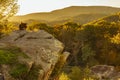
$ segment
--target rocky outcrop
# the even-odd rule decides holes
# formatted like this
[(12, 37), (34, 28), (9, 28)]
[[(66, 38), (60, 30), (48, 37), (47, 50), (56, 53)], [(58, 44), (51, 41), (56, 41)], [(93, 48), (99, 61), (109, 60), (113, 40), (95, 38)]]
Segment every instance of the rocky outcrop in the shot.
[(38, 80), (48, 80), (49, 76), (54, 68), (54, 67), (58, 60), (60, 56), (63, 51), (64, 47), (62, 43), (56, 39), (50, 34), (42, 30), (41, 30), (37, 32), (28, 32), (23, 30), (21, 31), (16, 31), (12, 32), (9, 36), (3, 37), (5, 38), (0, 39), (0, 47), (5, 47), (7, 45), (19, 47), (30, 59), (29, 60), (25, 60), (21, 58), (20, 58), (22, 63), (26, 63), (29, 67), (30, 70), (33, 64), (38, 65), (40, 65), (42, 69), (40, 70), (39, 71), (39, 76)]
[(120, 78), (120, 72), (117, 72), (114, 68), (113, 66), (103, 65), (95, 65), (97, 66), (93, 66), (91, 69), (92, 75), (98, 76), (96, 77), (100, 79), (98, 80), (107, 80), (105, 79), (110, 80), (119, 80)]

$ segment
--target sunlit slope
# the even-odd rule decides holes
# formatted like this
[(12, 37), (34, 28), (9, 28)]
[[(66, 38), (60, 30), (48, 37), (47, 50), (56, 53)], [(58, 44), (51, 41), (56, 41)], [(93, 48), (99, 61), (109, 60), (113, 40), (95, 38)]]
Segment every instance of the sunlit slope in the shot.
[(71, 17), (68, 19), (63, 19), (61, 20), (59, 19), (48, 23), (52, 25), (57, 24), (61, 24), (67, 22), (73, 22), (81, 24), (84, 24), (90, 22), (94, 20), (96, 20), (100, 18), (108, 15), (109, 14), (101, 14), (98, 13), (94, 14), (82, 14), (72, 17)]
[(85, 23), (92, 20), (105, 16), (115, 13), (120, 11), (120, 8), (116, 8), (103, 6), (73, 6), (69, 7), (62, 9), (57, 10), (50, 12), (37, 13), (33, 13), (21, 16), (15, 16), (10, 19), (12, 21), (22, 21), (31, 20), (35, 20), (43, 22), (49, 22), (56, 23), (56, 22), (58, 23), (64, 21), (62, 22), (66, 21), (71, 20), (83, 23)]
[[(104, 22), (113, 23), (118, 23), (119, 25), (120, 21), (120, 12), (118, 12), (118, 13), (110, 15), (109, 16), (103, 17), (99, 19), (97, 19), (88, 23), (89, 24), (100, 24)], [(86, 24), (85, 23), (85, 25), (86, 25)]]

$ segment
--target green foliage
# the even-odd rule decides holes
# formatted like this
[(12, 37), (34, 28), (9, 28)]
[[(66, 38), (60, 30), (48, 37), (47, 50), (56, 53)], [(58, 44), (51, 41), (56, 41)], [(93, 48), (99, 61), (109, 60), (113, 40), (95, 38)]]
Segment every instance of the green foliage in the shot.
[(17, 79), (22, 79), (26, 76), (28, 69), (28, 67), (24, 64), (19, 64), (21, 63), (17, 64), (12, 68), (10, 72), (9, 72), (11, 76)]
[(29, 72), (28, 70), (28, 66), (27, 68), (26, 64), (23, 64), (19, 63), (15, 65), (14, 65), (10, 71), (10, 73), (9, 71), (10, 75), (16, 79), (25, 80), (38, 80), (39, 74), (39, 72), (41, 68), (38, 64), (37, 66), (35, 65), (34, 64), (30, 70)]
[(18, 57), (29, 58), (29, 57), (22, 52), (18, 47), (14, 47), (10, 46), (12, 47), (8, 47), (0, 49), (0, 65), (5, 64), (10, 66), (11, 70), (9, 72), (10, 75), (16, 79), (23, 80), (37, 80), (39, 72), (39, 70), (42, 68), (39, 66), (33, 65), (29, 72), (28, 71), (28, 66), (25, 64), (20, 63), (18, 59)]
[(10, 22), (6, 21), (2, 22), (0, 22), (0, 34), (1, 38), (3, 34), (4, 35), (11, 33), (13, 31), (18, 30), (18, 28), (15, 24), (15, 23)]
[(90, 69), (88, 67), (82, 68), (80, 68), (76, 66), (74, 66), (73, 68), (72, 66), (72, 71), (67, 75), (69, 76), (71, 80), (98, 80), (92, 76), (91, 73)]
[(15, 47), (7, 47), (9, 48), (0, 49), (0, 65), (4, 64), (9, 65), (10, 65), (11, 69), (9, 72), (11, 76), (15, 78), (15, 79), (19, 79), (22, 80), (20, 79), (25, 80), (37, 80), (40, 67), (38, 66), (33, 66), (28, 74), (28, 68), (26, 64), (23, 64), (19, 63), (18, 58), (18, 56), (21, 56), (25, 58), (28, 58), (28, 56), (27, 56), (22, 52), (21, 51), (19, 48)]
[(90, 75), (91, 73), (91, 71), (89, 67), (87, 65), (84, 69), (83, 67), (83, 73), (84, 79), (88, 79), (93, 77)]
[(89, 45), (86, 45), (82, 47), (82, 60), (85, 61), (90, 59), (90, 58), (95, 56), (95, 53), (94, 52)]
[[(90, 61), (94, 60), (95, 62), (95, 60), (101, 64), (111, 64), (118, 65), (114, 62), (117, 62), (117, 56), (115, 60), (115, 55), (119, 55), (119, 49), (115, 47), (119, 47), (119, 40), (115, 40), (120, 38), (117, 37), (119, 33), (118, 33), (120, 29), (119, 24), (114, 22), (108, 22), (104, 20), (99, 20), (99, 21), (94, 23), (93, 25), (93, 23), (84, 25), (78, 32), (77, 37), (78, 41), (79, 39), (82, 45), (82, 46), (81, 50), (82, 54), (81, 58), (85, 58), (82, 60), (86, 60), (88, 59), (87, 63), (88, 62), (90, 62), (91, 65), (93, 63)], [(88, 57), (92, 56), (91, 57), (91, 58)], [(111, 57), (114, 56), (113, 58)]]
[(53, 28), (53, 27), (46, 25), (48, 24), (37, 22), (33, 22), (29, 24), (27, 28), (27, 30), (33, 31), (37, 30), (35, 31), (39, 30), (43, 30), (47, 31), (47, 32), (52, 34)]
[(8, 47), (4, 48), (1, 48), (0, 51), (0, 65), (3, 64), (12, 64), (18, 62), (17, 57), (19, 56), (26, 57), (27, 59), (27, 57), (19, 48), (15, 47)]
[(60, 73), (62, 74), (60, 75), (58, 80), (71, 80), (68, 76), (68, 75), (64, 73)]
[(41, 66), (37, 65), (38, 66), (34, 65), (33, 65), (30, 71), (29, 70), (29, 74), (28, 72), (26, 76), (23, 80), (38, 80), (40, 69), (41, 71)]
[(59, 77), (60, 73), (61, 75), (62, 69), (65, 63), (64, 58), (63, 54), (62, 56), (61, 54), (60, 57), (53, 70), (51, 75), (51, 79), (52, 77), (53, 79)]
[(15, 46), (8, 46), (10, 47), (0, 48), (0, 50), (2, 50), (4, 52), (1, 54), (8, 55), (6, 54), (8, 53), (4, 54), (6, 52), (11, 53), (9, 54), (14, 55), (14, 56), (17, 60), (17, 57), (21, 56), (25, 58), (29, 58), (26, 54), (21, 51), (21, 49)]
[(15, 14), (16, 14), (16, 13), (18, 9), (17, 0), (0, 0), (0, 21), (6, 20), (7, 19)]
[(64, 24), (60, 25), (56, 25), (53, 27), (47, 26), (47, 24), (41, 23), (35, 22), (37, 23), (31, 23), (31, 24), (28, 28), (32, 30), (36, 29), (37, 28), (38, 30), (41, 29), (46, 31), (53, 35), (62, 42), (65, 46), (65, 50), (70, 52), (71, 53), (68, 61), (69, 65), (78, 65), (85, 66), (87, 65), (92, 66), (96, 64), (112, 64), (117, 65), (119, 60), (117, 56), (119, 56), (119, 50), (120, 46), (119, 41), (119, 36), (120, 24), (116, 22), (112, 22), (106, 21), (109, 19), (103, 18), (96, 21), (92, 22), (88, 24), (82, 26), (77, 24), (77, 23), (72, 22), (68, 22)]
[(3, 64), (10, 64), (16, 62), (17, 58), (16, 54), (13, 53), (9, 51), (3, 50), (0, 49), (0, 65)]
[(80, 80), (81, 79), (82, 80), (83, 78), (83, 73), (79, 67), (76, 66), (72, 68), (72, 71), (69, 75), (70, 79), (73, 80)]
[(111, 38), (111, 42), (115, 44), (120, 44), (120, 33), (119, 33), (115, 35)]
[(1, 48), (0, 51), (0, 65), (4, 65), (2, 64), (9, 65), (11, 69), (10, 72), (9, 70), (10, 75), (17, 79), (21, 79), (24, 78), (27, 73), (28, 69), (29, 68), (25, 65), (27, 64), (21, 64), (18, 59), (18, 57), (22, 57), (27, 58), (29, 57), (23, 53), (18, 47), (11, 46), (9, 47)]

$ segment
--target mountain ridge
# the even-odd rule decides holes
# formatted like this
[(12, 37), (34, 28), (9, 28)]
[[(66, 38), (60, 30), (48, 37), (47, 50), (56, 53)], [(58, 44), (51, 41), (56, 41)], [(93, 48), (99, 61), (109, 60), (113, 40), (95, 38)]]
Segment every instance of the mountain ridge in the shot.
[(84, 8), (89, 8), (87, 7), (95, 8), (93, 7), (102, 8), (102, 7), (105, 8), (103, 7), (109, 8), (113, 8), (120, 9), (119, 7), (106, 6), (71, 6), (67, 7), (59, 9), (54, 10), (47, 12), (40, 12), (30, 13), (23, 15), (16, 15), (19, 16), (23, 16), (33, 14), (40, 14), (38, 13), (43, 14), (56, 12), (60, 10), (62, 10), (72, 8), (81, 8), (79, 7)]
[[(33, 20), (39, 21), (42, 22), (48, 22), (50, 23), (58, 21), (58, 23), (63, 21), (69, 21), (71, 19), (75, 19), (75, 21), (79, 19), (75, 16), (80, 16), (84, 14), (84, 15), (88, 15), (90, 16), (96, 14), (98, 15), (99, 17), (95, 16), (94, 16), (92, 20), (94, 20), (94, 19), (102, 17), (116, 13), (120, 11), (120, 8), (105, 6), (69, 6), (71, 7), (67, 7), (65, 8), (56, 10), (49, 12), (43, 12), (33, 13), (21, 16), (15, 16), (9, 19), (11, 21), (15, 21), (19, 22), (24, 21), (28, 22), (27, 21), (32, 19)], [(91, 18), (89, 19), (88, 20), (83, 22), (82, 24), (88, 22), (90, 20), (91, 22)], [(102, 14), (103, 16), (99, 16), (99, 15), (101, 15)], [(81, 20), (78, 22), (82, 22)]]

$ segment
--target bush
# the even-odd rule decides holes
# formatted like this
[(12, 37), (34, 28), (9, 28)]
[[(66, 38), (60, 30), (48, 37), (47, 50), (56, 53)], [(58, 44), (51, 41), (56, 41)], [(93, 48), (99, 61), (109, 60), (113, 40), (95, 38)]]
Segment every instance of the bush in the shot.
[(13, 66), (13, 69), (9, 72), (11, 76), (13, 76), (15, 78), (19, 78), (20, 79), (24, 78), (27, 73), (28, 69), (26, 65), (24, 64), (16, 64), (14, 68)]
[(60, 77), (59, 75), (59, 80), (71, 80), (68, 76), (67, 74), (63, 73), (61, 73)]
[(9, 66), (11, 69), (9, 72), (9, 74), (13, 77), (18, 79), (22, 79), (23, 80), (23, 79), (27, 73), (28, 69), (28, 68), (26, 64), (21, 64), (18, 59), (19, 56), (26, 58), (28, 58), (28, 56), (23, 53), (18, 47), (7, 47), (5, 48), (0, 48), (0, 65), (4, 64)]
[(72, 70), (69, 74), (70, 79), (73, 80), (98, 80), (95, 78), (93, 78), (95, 77), (91, 75), (91, 72), (89, 68), (88, 67), (82, 68), (80, 68), (76, 66), (74, 67), (72, 67), (71, 71)]
[(5, 48), (0, 48), (0, 65), (3, 64), (8, 64), (17, 63), (18, 62), (17, 58), (19, 57), (17, 56), (21, 56), (25, 58), (28, 58), (28, 56), (23, 53), (18, 47), (9, 47)]
[(69, 75), (70, 79), (73, 80), (82, 80), (83, 74), (82, 70), (78, 67), (76, 66), (74, 67), (72, 67), (72, 71)]
[(22, 80), (38, 80), (39, 72), (41, 68), (41, 66), (37, 65), (39, 66), (33, 65), (31, 69), (27, 75), (25, 79)]
[(17, 58), (16, 59), (16, 54), (14, 54), (8, 51), (2, 50), (0, 50), (0, 65), (3, 64), (10, 64), (16, 62)]

